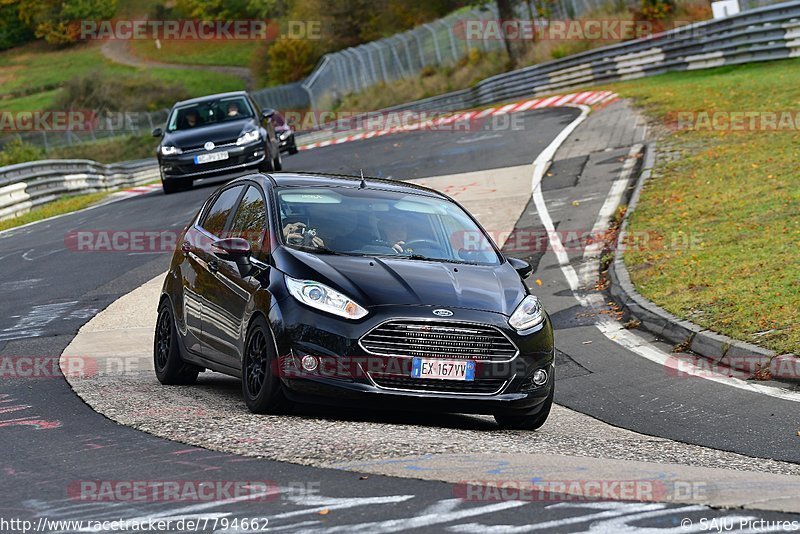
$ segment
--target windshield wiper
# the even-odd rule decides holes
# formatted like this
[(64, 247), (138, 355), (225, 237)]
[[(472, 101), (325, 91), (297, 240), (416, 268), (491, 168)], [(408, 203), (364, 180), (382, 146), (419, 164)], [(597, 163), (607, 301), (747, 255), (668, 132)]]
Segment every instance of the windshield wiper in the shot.
[(430, 261), (451, 263), (460, 264), (471, 264), (473, 263), (462, 260), (460, 260), (445, 258), (437, 258), (429, 257), (419, 254), (413, 253), (405, 257), (413, 260)]
[(290, 247), (309, 252), (319, 253), (324, 254), (328, 254), (339, 255), (340, 253), (325, 246), (316, 246), (297, 244), (291, 244)]

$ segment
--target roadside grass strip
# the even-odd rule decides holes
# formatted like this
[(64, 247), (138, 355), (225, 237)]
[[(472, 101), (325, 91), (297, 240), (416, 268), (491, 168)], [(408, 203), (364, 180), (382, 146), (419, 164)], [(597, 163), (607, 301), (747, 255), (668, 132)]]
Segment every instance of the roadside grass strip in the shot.
[[(646, 246), (628, 246), (623, 257), (637, 291), (669, 312), (713, 331), (781, 353), (800, 353), (800, 162), (800, 61), (795, 59), (690, 72), (673, 73), (610, 86), (623, 97), (633, 97), (646, 113), (668, 128), (657, 144), (657, 150), (672, 157), (657, 157), (653, 175), (645, 185), (638, 204), (629, 221), (629, 234), (650, 236)], [(673, 122), (679, 113), (683, 124)], [(779, 118), (772, 128), (769, 118)], [(746, 117), (757, 117), (755, 126)]]

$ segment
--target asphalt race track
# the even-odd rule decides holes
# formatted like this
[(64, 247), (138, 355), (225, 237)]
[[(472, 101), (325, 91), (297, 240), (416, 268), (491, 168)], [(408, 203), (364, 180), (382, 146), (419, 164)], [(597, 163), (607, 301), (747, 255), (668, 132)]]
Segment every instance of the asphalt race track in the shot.
[[(395, 531), (410, 529), (462, 532), (517, 532), (537, 531), (576, 532), (619, 532), (632, 526), (654, 528), (656, 532), (702, 532), (681, 527), (681, 519), (757, 517), (776, 519), (789, 515), (712, 510), (705, 507), (655, 503), (470, 501), (458, 499), (453, 484), (318, 468), (209, 451), (158, 438), (118, 424), (94, 412), (76, 396), (62, 376), (23, 378), (0, 373), (0, 434), (3, 443), (2, 480), (7, 489), (0, 498), (0, 518), (96, 520), (126, 518), (268, 518), (270, 529), (290, 531), (349, 532)], [(555, 402), (611, 424), (650, 435), (754, 457), (799, 463), (797, 403), (704, 380), (676, 377), (608, 339), (583, 315), (551, 253), (518, 253), (538, 266), (532, 278), (544, 281), (537, 291), (553, 316), (557, 330), (559, 378)], [(0, 234), (0, 356), (48, 358), (55, 362), (83, 324), (116, 300), (166, 270), (169, 253), (94, 253), (71, 250), (66, 236), (77, 230), (109, 230), (164, 231), (180, 229), (221, 181), (209, 180), (189, 192), (167, 196), (158, 192), (127, 199)], [(396, 179), (411, 179), (529, 164), (579, 112), (574, 108), (528, 111), (521, 129), (466, 132), (424, 132), (399, 134), (306, 151), (284, 159), (284, 170), (359, 174)], [(266, 480), (269, 490), (255, 499), (205, 503), (145, 502), (83, 502), (75, 499), (70, 490), (81, 480)], [(565, 179), (573, 170), (568, 160), (555, 163), (543, 185), (543, 195), (557, 229), (591, 228), (606, 194), (594, 195), (580, 189), (582, 185)], [(543, 229), (532, 204), (519, 219), (518, 227)], [(614, 169), (627, 152), (626, 147), (607, 153), (608, 162)], [(44, 530), (75, 531), (77, 526), (45, 526)], [(582, 209), (565, 209), (578, 200)]]

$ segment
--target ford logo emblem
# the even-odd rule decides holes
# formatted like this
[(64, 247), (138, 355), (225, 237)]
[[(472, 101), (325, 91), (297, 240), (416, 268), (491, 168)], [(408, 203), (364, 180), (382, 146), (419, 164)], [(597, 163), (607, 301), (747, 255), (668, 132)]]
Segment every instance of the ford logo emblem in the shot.
[(449, 310), (445, 309), (434, 309), (432, 313), (437, 316), (442, 317), (449, 317), (453, 315), (453, 312)]
[(210, 151), (214, 149), (215, 148), (215, 144), (212, 142), (207, 142), (204, 144), (204, 148), (208, 151)]

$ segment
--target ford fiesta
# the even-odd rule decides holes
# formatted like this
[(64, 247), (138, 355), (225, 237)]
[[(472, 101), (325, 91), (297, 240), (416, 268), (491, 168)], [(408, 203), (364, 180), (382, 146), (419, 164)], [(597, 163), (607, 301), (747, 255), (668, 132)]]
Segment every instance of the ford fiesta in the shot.
[[(282, 166), (279, 135), (276, 131), (277, 124), (276, 111), (271, 109), (261, 110), (253, 99), (244, 91), (206, 96), (176, 103), (171, 110), (164, 130), (157, 128), (153, 130), (153, 136), (161, 138), (157, 151), (163, 189), (166, 194), (190, 188), (195, 179), (259, 170), (264, 171), (280, 171)], [(281, 117), (281, 129), (285, 128)]]
[(253, 175), (231, 181), (211, 196), (183, 232), (164, 283), (158, 313), (154, 347), (154, 369), (161, 384), (191, 384), (206, 368), (240, 378), (246, 406), (254, 413), (285, 413), (295, 403), (383, 406), (396, 409), (492, 414), (502, 428), (537, 429), (547, 420), (554, 394), (554, 341), (549, 317), (522, 280), (532, 272), (528, 263), (503, 256), (474, 219), (453, 200), (433, 190), (403, 183), (373, 179), (287, 174)]

